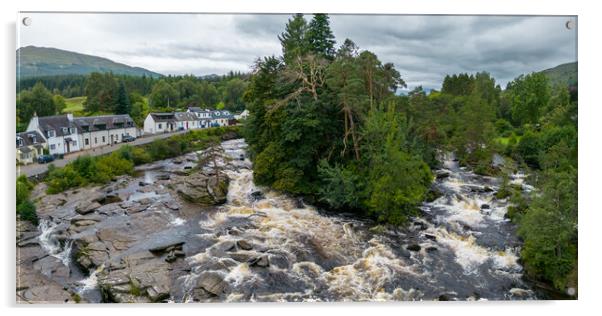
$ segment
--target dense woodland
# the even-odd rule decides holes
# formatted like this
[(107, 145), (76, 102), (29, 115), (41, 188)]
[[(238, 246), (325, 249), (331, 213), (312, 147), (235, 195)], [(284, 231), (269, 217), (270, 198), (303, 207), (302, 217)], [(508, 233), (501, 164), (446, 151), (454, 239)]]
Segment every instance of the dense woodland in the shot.
[[(380, 222), (403, 226), (410, 216), (418, 214), (417, 207), (431, 195), (429, 190), (433, 177), (431, 169), (438, 167), (441, 152), (454, 152), (461, 163), (480, 174), (500, 176), (505, 179), (497, 198), (510, 198), (514, 205), (509, 213), (524, 241), (522, 257), (529, 277), (551, 283), (558, 289), (577, 285), (577, 86), (551, 86), (546, 76), (540, 73), (519, 76), (503, 90), (487, 72), (446, 76), (440, 91), (425, 92), (419, 87), (404, 96), (395, 92), (406, 84), (393, 64), (381, 62), (374, 53), (361, 49), (348, 38), (337, 49), (327, 14), (315, 14), (309, 22), (298, 13), (290, 19), (280, 37), (283, 56), (268, 56), (257, 61), (244, 97), (250, 116), (244, 124), (244, 133), (253, 159), (256, 183), (304, 197), (329, 209), (370, 216)], [(528, 196), (507, 182), (507, 174), (520, 169), (530, 174), (530, 181), (539, 189)], [(491, 160), (494, 154), (505, 156), (505, 167), (494, 167)]]
[(235, 112), (242, 111), (245, 107), (242, 97), (247, 85), (248, 74), (232, 72), (224, 76), (212, 76), (200, 78), (193, 76), (170, 76), (159, 78), (118, 75), (110, 73), (92, 73), (88, 75), (68, 75), (52, 76), (22, 79), (19, 83), (17, 102), (17, 132), (25, 129), (27, 124), (35, 112), (39, 116), (59, 114), (67, 107), (67, 99), (81, 96), (85, 97), (82, 109), (74, 114), (82, 116), (104, 114), (130, 114), (139, 127), (148, 113), (152, 111), (163, 111), (184, 110), (189, 106), (196, 106), (213, 109), (225, 109)]

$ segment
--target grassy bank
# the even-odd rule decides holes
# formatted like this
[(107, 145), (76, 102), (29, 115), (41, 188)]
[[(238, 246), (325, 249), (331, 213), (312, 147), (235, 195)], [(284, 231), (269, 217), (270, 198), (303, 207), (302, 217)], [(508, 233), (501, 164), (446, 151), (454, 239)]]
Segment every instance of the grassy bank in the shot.
[(50, 165), (48, 171), (48, 175), (44, 180), (48, 186), (47, 193), (54, 194), (70, 189), (85, 186), (91, 184), (102, 184), (111, 181), (114, 177), (127, 174), (133, 174), (134, 166), (174, 157), (187, 153), (204, 149), (221, 141), (238, 137), (238, 126), (231, 126), (197, 130), (193, 130), (184, 134), (175, 135), (169, 138), (156, 140), (151, 143), (138, 146), (124, 146), (118, 150), (109, 154), (95, 157), (86, 155), (80, 157), (61, 168)]

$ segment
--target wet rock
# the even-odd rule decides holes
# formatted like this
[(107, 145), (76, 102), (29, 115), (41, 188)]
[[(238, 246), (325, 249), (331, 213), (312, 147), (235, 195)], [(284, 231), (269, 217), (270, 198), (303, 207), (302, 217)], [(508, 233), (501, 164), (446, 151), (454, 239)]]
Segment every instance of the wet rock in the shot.
[(182, 164), (183, 162), (183, 158), (177, 158), (173, 160), (173, 163), (176, 164)]
[(266, 199), (265, 198), (264, 194), (260, 191), (255, 191), (251, 193), (250, 196), (253, 201), (258, 201), (264, 199)]
[(428, 252), (434, 252), (438, 251), (438, 248), (436, 247), (430, 246), (432, 247), (427, 247), (426, 250)]
[(226, 293), (228, 289), (228, 283), (224, 279), (222, 275), (216, 272), (206, 271), (201, 274), (197, 282), (197, 286), (216, 296), (220, 296)]
[(245, 240), (238, 240), (236, 244), (237, 244), (238, 248), (245, 250), (251, 250), (253, 248), (252, 244)]
[(429, 234), (424, 234), (425, 238), (435, 241), (437, 240), (437, 237), (435, 235)]
[(184, 166), (185, 171), (186, 170), (189, 170), (193, 168), (192, 166)]
[(143, 187), (148, 185), (150, 184), (143, 181), (141, 181), (138, 183), (140, 187)]
[(164, 206), (172, 210), (179, 210), (180, 206), (178, 204), (175, 200), (169, 199), (171, 200), (165, 201), (163, 202)]
[(268, 267), (270, 265), (268, 257), (265, 255), (261, 255), (250, 260), (249, 263), (250, 266), (264, 267)]
[(411, 244), (413, 245), (409, 245), (405, 248), (408, 250), (413, 251), (420, 251), (421, 249), (421, 247), (420, 246), (416, 244)]
[(149, 208), (150, 205), (148, 204), (141, 204), (135, 203), (134, 206), (127, 208), (126, 212), (129, 214), (133, 214), (138, 213), (144, 211)]
[(239, 252), (233, 252), (228, 254), (229, 257), (234, 260), (238, 262), (248, 262), (257, 255), (256, 254), (255, 252), (241, 251), (237, 251)]
[(482, 204), (480, 208), (483, 209), (490, 209), (490, 205), (488, 204)]
[(300, 209), (305, 208), (305, 205), (302, 198), (298, 198), (294, 200), (295, 205), (294, 203), (295, 208)]
[(76, 206), (75, 210), (78, 214), (83, 215), (89, 214), (93, 212), (98, 208), (102, 206), (101, 204), (97, 202), (86, 201), (82, 201)]
[(151, 253), (156, 254), (160, 254), (174, 250), (178, 249), (182, 249), (182, 247), (185, 242), (183, 241), (173, 241), (169, 242), (153, 246), (153, 247), (148, 249)]
[(440, 301), (450, 301), (450, 299), (447, 295), (443, 294), (439, 296), (438, 299)]
[(269, 264), (278, 268), (283, 269), (289, 269), (290, 267), (290, 263), (287, 257), (283, 255), (277, 254), (270, 254), (268, 258)]
[(448, 178), (450, 175), (450, 173), (446, 171), (442, 170), (438, 170), (434, 173), (436, 173), (436, 179), (439, 180)]
[(176, 192), (186, 200), (203, 206), (208, 206), (222, 204), (226, 202), (229, 179), (225, 174), (220, 174), (219, 179), (213, 175), (206, 175), (200, 172), (195, 172), (189, 176), (175, 180), (174, 185)]
[(420, 230), (425, 230), (427, 229), (427, 225), (426, 224), (422, 222), (417, 221), (412, 224)]
[(171, 178), (169, 174), (160, 174), (156, 176), (156, 180), (162, 180), (160, 181), (170, 180), (170, 178)]

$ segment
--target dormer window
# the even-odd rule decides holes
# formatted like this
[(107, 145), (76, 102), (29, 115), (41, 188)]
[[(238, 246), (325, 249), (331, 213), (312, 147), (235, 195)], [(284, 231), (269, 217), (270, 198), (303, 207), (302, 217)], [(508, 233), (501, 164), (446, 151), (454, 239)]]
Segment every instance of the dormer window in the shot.
[(62, 130), (63, 134), (67, 134), (69, 129), (67, 127), (63, 127)]
[(49, 130), (48, 129), (47, 134), (49, 138), (51, 137), (55, 137), (56, 135), (54, 130)]
[(19, 137), (19, 138), (16, 139), (16, 145), (19, 147), (23, 146), (23, 139)]
[(69, 132), (70, 134), (74, 134), (75, 132), (75, 128), (71, 127), (73, 128), (69, 128)]

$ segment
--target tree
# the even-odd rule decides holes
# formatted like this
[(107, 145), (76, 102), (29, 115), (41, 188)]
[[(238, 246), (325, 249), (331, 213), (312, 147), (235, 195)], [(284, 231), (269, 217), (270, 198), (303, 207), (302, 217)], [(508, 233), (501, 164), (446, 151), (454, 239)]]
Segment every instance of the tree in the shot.
[(318, 56), (331, 60), (335, 57), (335, 38), (329, 24), (329, 18), (327, 14), (314, 14), (313, 18), (310, 22), (306, 34), (306, 38), (309, 51)]
[(57, 94), (53, 96), (53, 101), (55, 109), (57, 113), (62, 113), (62, 112), (66, 107), (66, 102), (64, 97), (60, 95)]
[(177, 106), (179, 99), (178, 91), (169, 83), (165, 80), (160, 80), (153, 86), (152, 91), (149, 97), (149, 101), (151, 108), (157, 108), (161, 107), (174, 108)]
[(199, 100), (199, 105), (208, 108), (214, 108), (216, 103), (218, 102), (218, 92), (215, 86), (211, 83), (207, 81), (202, 81), (199, 87), (197, 96)]
[(550, 98), (550, 90), (547, 77), (542, 73), (533, 73), (525, 76), (521, 75), (513, 81), (508, 84), (507, 89), (511, 102), (511, 108), (513, 123), (517, 125), (528, 124), (534, 124), (538, 123), (543, 110), (547, 105)]
[(17, 110), (19, 118), (23, 122), (29, 122), (34, 113), (40, 116), (46, 116), (55, 115), (57, 111), (56, 108), (56, 104), (50, 91), (40, 82), (38, 82), (33, 86), (31, 90), (22, 91), (17, 98)]
[(223, 90), (223, 98), (224, 104), (226, 109), (233, 111), (241, 111), (245, 108), (242, 100), (242, 96), (246, 88), (246, 83), (242, 80), (238, 78), (234, 78), (225, 83)]
[(95, 112), (111, 112), (115, 109), (116, 105), (119, 86), (117, 79), (113, 75), (112, 73), (92, 73), (86, 81), (85, 93), (86, 99), (84, 103), (84, 109), (88, 112), (94, 113)]
[(289, 19), (284, 32), (278, 36), (282, 46), (283, 56), (284, 62), (287, 64), (293, 63), (298, 57), (304, 56), (307, 52), (306, 32), (307, 28), (307, 23), (302, 14), (296, 14), (290, 19)]
[(117, 95), (116, 104), (114, 112), (117, 114), (129, 114), (131, 110), (131, 105), (129, 97), (124, 84), (123, 81), (120, 81)]

